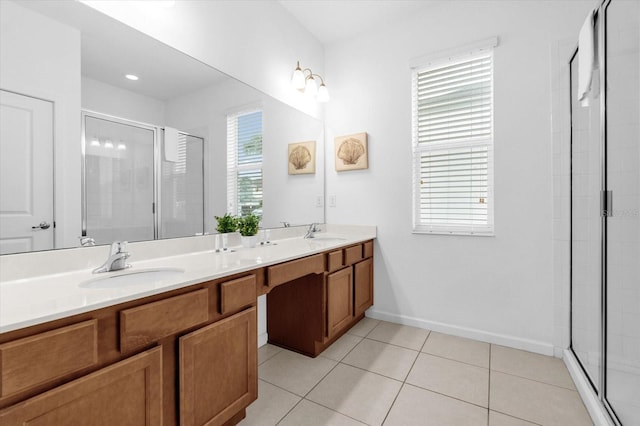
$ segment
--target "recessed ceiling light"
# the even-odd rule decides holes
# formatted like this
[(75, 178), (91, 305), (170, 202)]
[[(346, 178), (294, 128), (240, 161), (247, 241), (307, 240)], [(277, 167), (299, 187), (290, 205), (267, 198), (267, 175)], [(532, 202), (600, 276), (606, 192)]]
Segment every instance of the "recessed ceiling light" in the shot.
[(139, 80), (139, 77), (135, 75), (131, 74), (128, 74), (124, 76), (126, 77), (126, 78), (130, 80), (135, 81)]

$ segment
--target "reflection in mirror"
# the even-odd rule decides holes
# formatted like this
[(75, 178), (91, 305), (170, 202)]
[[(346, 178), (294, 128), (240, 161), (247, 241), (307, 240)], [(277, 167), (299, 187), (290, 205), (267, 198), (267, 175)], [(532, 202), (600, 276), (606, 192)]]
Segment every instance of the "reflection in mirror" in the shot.
[[(299, 224), (324, 221), (323, 195), (324, 191), (323, 123), (288, 106), (204, 64), (76, 1), (18, 2), (7, 0), (0, 2), (0, 93), (2, 108), (0, 116), (0, 250), (1, 254), (78, 246), (82, 234), (103, 245), (117, 239), (132, 241), (193, 235), (214, 232), (216, 215), (255, 212), (262, 217), (261, 227), (278, 227), (284, 222)], [(316, 140), (316, 174), (288, 175), (287, 144)], [(137, 76), (137, 81), (125, 77), (128, 73)], [(19, 132), (25, 128), (33, 128), (35, 132)], [(18, 147), (37, 146), (29, 151)]]

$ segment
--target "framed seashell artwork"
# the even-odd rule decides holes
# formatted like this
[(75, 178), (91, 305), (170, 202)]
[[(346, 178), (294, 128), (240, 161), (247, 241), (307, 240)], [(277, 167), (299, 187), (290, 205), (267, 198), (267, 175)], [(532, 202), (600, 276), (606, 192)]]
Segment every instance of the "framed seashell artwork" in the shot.
[(368, 159), (367, 132), (337, 137), (335, 139), (335, 167), (336, 171), (343, 171), (364, 169), (368, 169)]
[(292, 143), (288, 145), (288, 175), (309, 174), (315, 174), (316, 170), (316, 141), (308, 141), (304, 142)]

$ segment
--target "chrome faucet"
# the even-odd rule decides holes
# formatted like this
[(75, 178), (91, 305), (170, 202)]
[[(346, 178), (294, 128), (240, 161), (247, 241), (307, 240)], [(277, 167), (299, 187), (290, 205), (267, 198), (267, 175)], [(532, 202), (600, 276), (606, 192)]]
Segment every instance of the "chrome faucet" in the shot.
[(85, 247), (90, 246), (94, 246), (96, 245), (95, 242), (94, 238), (93, 238), (86, 236), (81, 236), (77, 238), (79, 238), (81, 246)]
[(317, 223), (314, 223), (310, 224), (308, 229), (304, 237), (306, 239), (312, 238), (316, 237), (314, 235), (315, 232), (319, 232), (320, 230)]
[(93, 270), (93, 273), (98, 273), (114, 271), (123, 269), (131, 267), (131, 265), (126, 263), (126, 260), (131, 256), (126, 250), (127, 241), (116, 241), (111, 244), (110, 254), (108, 258), (103, 265)]

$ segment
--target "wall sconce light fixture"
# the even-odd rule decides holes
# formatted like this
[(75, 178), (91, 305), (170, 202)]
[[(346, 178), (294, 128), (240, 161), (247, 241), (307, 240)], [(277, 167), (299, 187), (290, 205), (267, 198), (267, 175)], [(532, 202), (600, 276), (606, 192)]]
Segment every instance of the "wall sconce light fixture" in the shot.
[[(301, 69), (300, 65), (298, 61), (291, 80), (293, 87), (298, 90), (312, 97), (317, 97), (317, 102), (325, 102), (329, 101), (329, 94), (326, 86), (321, 76), (312, 72), (310, 68)], [(318, 87), (314, 77), (320, 78), (321, 85)]]

